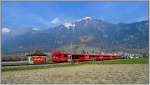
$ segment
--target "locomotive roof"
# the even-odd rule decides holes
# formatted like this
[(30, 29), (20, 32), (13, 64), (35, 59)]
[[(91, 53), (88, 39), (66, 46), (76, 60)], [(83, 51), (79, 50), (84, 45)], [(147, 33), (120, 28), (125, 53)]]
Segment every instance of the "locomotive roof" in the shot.
[(35, 53), (27, 55), (28, 56), (46, 56), (48, 55), (39, 50), (38, 49)]
[(112, 57), (117, 56), (121, 56), (119, 55), (115, 55), (111, 54), (113, 55), (107, 54), (91, 54), (83, 53), (85, 54), (79, 53), (73, 54), (69, 53), (59, 52), (52, 52), (52, 54), (62, 54), (75, 55), (79, 55), (77, 56), (82, 55), (88, 55), (95, 56), (99, 56), (99, 55), (107, 57), (112, 56)]

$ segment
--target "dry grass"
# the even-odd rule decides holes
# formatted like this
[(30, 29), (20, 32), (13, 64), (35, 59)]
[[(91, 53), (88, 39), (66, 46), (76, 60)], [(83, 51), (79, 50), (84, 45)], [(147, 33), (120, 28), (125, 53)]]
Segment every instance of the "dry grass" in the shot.
[(149, 75), (148, 68), (148, 64), (112, 64), (114, 65), (108, 64), (103, 64), (105, 65), (99, 64), (88, 64), (86, 65), (77, 66), (69, 67), (63, 67), (44, 69), (32, 70), (20, 71), (16, 71), (2, 72), (2, 83), (6, 83), (11, 84), (9, 83), (20, 84), (24, 83), (27, 84), (34, 84), (38, 83), (47, 84), (53, 83), (58, 84), (63, 83), (67, 84), (76, 83), (88, 83), (93, 84), (91, 83), (98, 84), (106, 84), (104, 83), (111, 84), (117, 84), (130, 83), (139, 84), (144, 83), (144, 84), (148, 83), (148, 73)]

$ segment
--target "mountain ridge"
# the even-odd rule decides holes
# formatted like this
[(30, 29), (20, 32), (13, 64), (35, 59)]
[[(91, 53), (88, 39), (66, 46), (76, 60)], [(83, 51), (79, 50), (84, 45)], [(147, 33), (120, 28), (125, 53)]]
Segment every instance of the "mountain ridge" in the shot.
[(112, 49), (112, 50), (117, 48), (134, 49), (140, 49), (147, 48), (148, 46), (148, 20), (144, 21), (129, 23), (128, 24), (124, 23), (118, 24), (114, 24), (101, 20), (93, 18), (87, 18), (85, 19), (73, 22), (67, 22), (73, 24), (68, 24), (68, 27), (65, 27), (64, 24), (45, 30), (39, 31), (30, 31), (21, 35), (13, 37), (13, 39), (10, 39), (4, 38), (2, 42), (2, 52), (7, 53), (15, 51), (24, 50), (43, 49), (48, 49), (53, 50), (70, 48), (71, 43), (76, 46), (80, 47), (80, 45), (84, 45), (86, 47), (98, 48), (101, 49), (101, 48), (108, 49)]

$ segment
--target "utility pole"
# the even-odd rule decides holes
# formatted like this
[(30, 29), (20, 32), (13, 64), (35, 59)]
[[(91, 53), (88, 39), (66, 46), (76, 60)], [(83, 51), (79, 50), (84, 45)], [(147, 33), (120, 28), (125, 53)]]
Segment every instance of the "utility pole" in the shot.
[(72, 33), (73, 37), (71, 43), (71, 47), (72, 53), (74, 53), (73, 50), (73, 42), (75, 37), (74, 28), (72, 28)]
[(72, 28), (72, 34), (73, 36), (71, 40), (71, 51), (70, 60), (72, 64), (72, 60), (73, 48), (73, 44), (74, 32), (74, 28)]

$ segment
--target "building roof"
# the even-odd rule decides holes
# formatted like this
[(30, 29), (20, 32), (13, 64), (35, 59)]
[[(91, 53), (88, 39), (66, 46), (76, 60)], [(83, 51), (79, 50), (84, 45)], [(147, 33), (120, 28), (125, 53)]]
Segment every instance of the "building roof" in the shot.
[(39, 50), (38, 50), (36, 51), (35, 52), (35, 53), (27, 55), (25, 56), (46, 56), (48, 55)]

